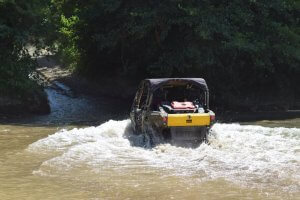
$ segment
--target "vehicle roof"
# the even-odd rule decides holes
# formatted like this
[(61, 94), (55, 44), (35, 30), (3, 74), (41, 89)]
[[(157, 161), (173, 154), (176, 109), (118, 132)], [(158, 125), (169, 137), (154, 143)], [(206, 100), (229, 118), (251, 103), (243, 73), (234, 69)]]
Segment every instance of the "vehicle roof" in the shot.
[(152, 92), (163, 85), (165, 85), (174, 81), (181, 81), (194, 84), (197, 85), (203, 89), (207, 91), (208, 91), (208, 88), (206, 82), (203, 78), (161, 78), (157, 79), (145, 79), (144, 81), (148, 82), (150, 85)]

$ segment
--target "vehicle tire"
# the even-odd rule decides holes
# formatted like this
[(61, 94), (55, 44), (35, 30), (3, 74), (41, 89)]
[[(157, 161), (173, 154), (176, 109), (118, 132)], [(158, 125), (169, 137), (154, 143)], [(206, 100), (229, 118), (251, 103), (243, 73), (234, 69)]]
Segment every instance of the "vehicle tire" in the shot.
[(143, 131), (145, 145), (146, 147), (151, 148), (155, 145), (153, 131), (151, 131), (151, 129), (147, 126), (144, 127), (142, 133)]

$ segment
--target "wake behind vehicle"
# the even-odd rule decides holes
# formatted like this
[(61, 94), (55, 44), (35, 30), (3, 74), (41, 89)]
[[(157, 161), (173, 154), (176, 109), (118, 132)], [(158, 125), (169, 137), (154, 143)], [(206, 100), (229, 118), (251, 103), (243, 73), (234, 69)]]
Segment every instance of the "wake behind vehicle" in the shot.
[(169, 142), (180, 146), (182, 144), (190, 144), (190, 146), (196, 146), (205, 141), (208, 133), (215, 119), (215, 115), (213, 111), (209, 110), (209, 93), (207, 85), (204, 79), (200, 78), (164, 78), (160, 79), (145, 79), (140, 84), (131, 109), (130, 116), (133, 128), (136, 134), (143, 134), (150, 139), (152, 145), (157, 142), (154, 140)]

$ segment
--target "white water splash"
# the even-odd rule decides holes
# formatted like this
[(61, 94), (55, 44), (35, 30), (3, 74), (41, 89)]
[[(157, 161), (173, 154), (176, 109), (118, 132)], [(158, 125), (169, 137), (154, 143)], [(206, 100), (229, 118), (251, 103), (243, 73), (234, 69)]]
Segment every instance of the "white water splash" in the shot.
[(63, 130), (38, 141), (32, 144), (28, 147), (28, 151), (36, 153), (43, 153), (49, 155), (49, 159), (43, 162), (39, 169), (33, 173), (51, 176), (60, 173), (67, 173), (68, 171), (83, 165), (88, 167), (95, 174), (107, 169), (115, 169), (120, 171), (131, 168), (138, 172), (147, 169), (163, 171), (169, 175), (198, 176), (200, 180), (205, 179), (213, 180), (220, 178), (243, 185), (247, 187), (265, 187), (277, 189), (283, 191), (296, 192), (300, 190), (300, 129), (294, 128), (269, 128), (251, 125), (227, 124), (215, 124), (209, 137), (210, 145), (204, 144), (195, 149), (176, 147), (169, 144), (162, 144), (150, 149), (142, 148), (143, 144), (143, 137), (132, 135), (130, 120), (118, 121), (111, 120), (99, 126), (69, 130)]

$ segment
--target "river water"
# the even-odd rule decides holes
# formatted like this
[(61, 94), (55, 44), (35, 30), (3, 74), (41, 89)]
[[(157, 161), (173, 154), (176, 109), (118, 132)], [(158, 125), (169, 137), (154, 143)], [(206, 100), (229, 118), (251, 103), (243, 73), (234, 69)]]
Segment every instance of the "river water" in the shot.
[(122, 106), (122, 102), (100, 99), (90, 99), (86, 97), (69, 97), (54, 90), (47, 89), (52, 110), (50, 115), (39, 117), (30, 117), (20, 120), (0, 122), (0, 199), (300, 199), (300, 118), (283, 121), (263, 121), (247, 123), (215, 123), (208, 138), (210, 144), (203, 144), (195, 149), (177, 147), (166, 144), (161, 144), (153, 148), (144, 148), (145, 144), (143, 138), (133, 135), (130, 124), (130, 120), (126, 119), (126, 115), (118, 113), (118, 108)]

